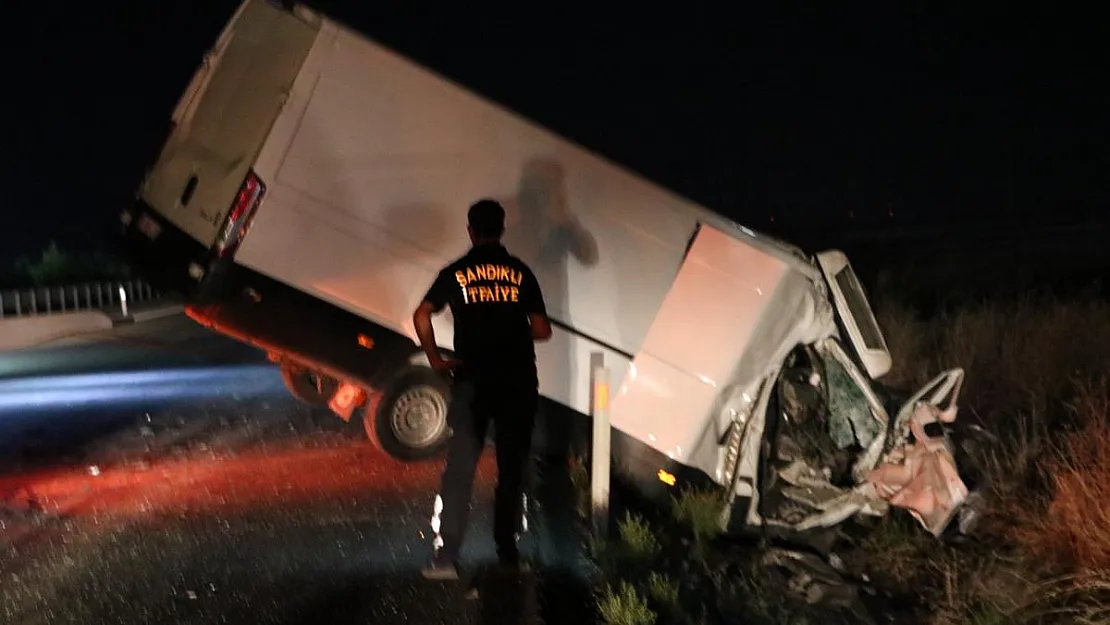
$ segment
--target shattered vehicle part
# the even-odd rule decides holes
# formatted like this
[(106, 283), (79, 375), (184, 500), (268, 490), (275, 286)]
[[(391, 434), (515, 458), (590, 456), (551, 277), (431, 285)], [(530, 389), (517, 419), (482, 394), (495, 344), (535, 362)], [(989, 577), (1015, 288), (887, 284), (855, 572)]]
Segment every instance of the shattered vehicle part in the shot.
[(856, 479), (861, 462), (867, 463), (876, 449), (881, 451), (887, 433), (885, 409), (873, 394), (868, 395), (866, 382), (834, 341), (826, 341), (817, 349), (799, 350), (792, 358), (790, 368), (780, 377), (777, 391), (779, 417), (773, 428), (763, 511), (767, 525), (799, 532), (833, 527), (858, 514), (881, 516), (886, 514), (889, 504), (874, 493), (874, 489)]
[[(858, 422), (862, 424), (866, 420), (858, 415), (864, 411), (864, 402), (873, 422), (878, 425), (872, 427), (856, 426), (855, 432), (863, 432), (863, 437), (857, 435), (854, 445), (864, 449), (852, 467), (853, 482), (857, 484), (862, 483), (878, 461), (886, 445), (890, 429), (888, 425), (889, 417), (885, 408), (875, 393), (868, 380), (855, 366), (849, 356), (837, 340), (831, 338), (825, 340), (821, 346), (821, 352), (825, 356), (826, 368), (841, 368), (847, 376), (847, 383), (854, 383), (854, 392), (844, 398), (856, 398), (852, 405), (854, 417), (847, 417), (854, 425)], [(833, 422), (846, 418), (836, 414), (840, 407), (830, 403), (830, 410), (835, 412), (829, 417)]]
[[(948, 371), (935, 378), (907, 400), (892, 422), (872, 387), (833, 337), (810, 349), (796, 351), (780, 377), (776, 388), (778, 420), (771, 425), (761, 515), (765, 526), (801, 533), (821, 528), (831, 528), (857, 515), (884, 516), (892, 505), (908, 509), (933, 536), (939, 536), (958, 515), (970, 492), (958, 473), (954, 447), (944, 428), (956, 419), (956, 402), (963, 377), (961, 368)], [(959, 517), (962, 526), (975, 519)]]
[(973, 534), (977, 528), (982, 517), (982, 509), (986, 505), (984, 498), (980, 492), (971, 492), (964, 501), (957, 513), (957, 528), (960, 534), (967, 536)]
[(983, 469), (979, 459), (988, 456), (992, 448), (1001, 443), (997, 436), (976, 424), (956, 421), (952, 426), (949, 433), (954, 449), (954, 457), (961, 477), (970, 492), (957, 510), (955, 518), (941, 537), (951, 539), (973, 538), (978, 532), (985, 508), (988, 504), (985, 494), (991, 487), (990, 475)]
[(831, 485), (820, 472), (815, 474), (813, 469), (799, 459), (779, 474), (790, 486), (783, 489), (784, 496), (817, 511), (794, 524), (794, 529), (800, 531), (836, 525), (856, 514), (866, 514), (874, 516), (884, 516), (889, 508), (884, 501), (878, 500), (865, 489), (844, 490)]
[(830, 359), (826, 365), (829, 400), (829, 423), (828, 434), (837, 447), (842, 450), (857, 444), (865, 448), (883, 433), (882, 422), (876, 419), (867, 403), (866, 398), (848, 372), (834, 359)]
[(852, 621), (859, 623), (874, 623), (860, 597), (860, 582), (847, 576), (835, 566), (812, 553), (779, 548), (765, 550), (760, 558), (760, 564), (767, 569), (782, 575), (786, 592), (798, 601), (826, 610), (846, 612), (853, 616)]
[(938, 425), (946, 415), (935, 406), (921, 403), (914, 411), (910, 426), (913, 432), (914, 442), (893, 450), (887, 460), (868, 477), (879, 495), (894, 505), (908, 509), (919, 522), (935, 536), (940, 536), (970, 492), (959, 475), (951, 448), (942, 430), (932, 437), (925, 429), (931, 425)]
[(908, 509), (919, 522), (936, 537), (942, 534), (968, 497), (969, 490), (959, 474), (955, 458), (956, 449), (945, 428), (956, 420), (958, 409), (957, 403), (965, 371), (957, 368), (942, 373), (928, 383), (904, 404), (895, 421), (890, 448), (882, 463), (867, 479), (876, 489), (877, 493), (893, 505)]

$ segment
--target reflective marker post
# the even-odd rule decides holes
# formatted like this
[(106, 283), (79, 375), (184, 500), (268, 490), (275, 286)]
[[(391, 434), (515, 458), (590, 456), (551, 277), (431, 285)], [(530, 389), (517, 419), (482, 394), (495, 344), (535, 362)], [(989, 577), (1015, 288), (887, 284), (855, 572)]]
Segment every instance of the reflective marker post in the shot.
[(591, 402), (592, 418), (591, 495), (593, 518), (593, 532), (598, 538), (608, 534), (609, 495), (610, 485), (610, 459), (611, 435), (609, 410), (610, 390), (609, 370), (604, 366), (603, 354), (596, 352), (591, 355)]
[(125, 289), (123, 285), (119, 285), (119, 293), (121, 305), (121, 311), (123, 316), (128, 316), (128, 309), (127, 294)]

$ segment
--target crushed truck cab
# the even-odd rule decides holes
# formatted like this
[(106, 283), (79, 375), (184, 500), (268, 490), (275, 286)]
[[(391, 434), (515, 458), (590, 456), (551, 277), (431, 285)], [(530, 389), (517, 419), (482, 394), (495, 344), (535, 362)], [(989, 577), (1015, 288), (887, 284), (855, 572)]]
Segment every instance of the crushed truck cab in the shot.
[(962, 370), (946, 371), (892, 413), (875, 381), (891, 369), (891, 357), (868, 300), (847, 258), (836, 250), (808, 257), (797, 249), (744, 228), (728, 231), (702, 226), (694, 236), (683, 263), (639, 350), (615, 391), (611, 406), (612, 425), (624, 435), (617, 437), (614, 457), (618, 471), (653, 495), (707, 480), (726, 490), (730, 504), (721, 522), (731, 528), (764, 527), (784, 535), (831, 527), (856, 514), (883, 515), (892, 504), (909, 509), (929, 531), (939, 536), (969, 493), (955, 466), (953, 449), (940, 424), (954, 421)]

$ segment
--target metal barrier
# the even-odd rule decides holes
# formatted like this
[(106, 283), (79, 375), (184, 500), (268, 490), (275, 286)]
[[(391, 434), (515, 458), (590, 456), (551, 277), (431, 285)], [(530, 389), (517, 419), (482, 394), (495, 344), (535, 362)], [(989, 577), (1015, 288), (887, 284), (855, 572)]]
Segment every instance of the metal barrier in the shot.
[(71, 285), (0, 290), (0, 318), (25, 317), (91, 310), (119, 310), (126, 314), (128, 306), (138, 303), (152, 302), (162, 298), (162, 294), (141, 280), (80, 283)]

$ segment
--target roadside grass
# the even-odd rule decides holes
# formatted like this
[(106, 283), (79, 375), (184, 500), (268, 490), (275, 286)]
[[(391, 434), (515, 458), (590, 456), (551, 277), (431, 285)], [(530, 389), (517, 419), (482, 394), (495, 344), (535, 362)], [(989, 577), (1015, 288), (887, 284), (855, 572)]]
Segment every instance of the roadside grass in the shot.
[(618, 583), (616, 587), (608, 586), (601, 595), (598, 602), (598, 608), (604, 623), (608, 625), (652, 625), (656, 622), (657, 614), (650, 609), (646, 599), (634, 585), (623, 581)]
[(672, 498), (671, 513), (675, 520), (689, 529), (693, 535), (693, 548), (697, 556), (704, 556), (707, 545), (721, 533), (720, 521), (725, 502), (721, 492), (708, 490), (683, 489), (678, 496)]
[(768, 577), (759, 563), (757, 550), (720, 541), (717, 521), (725, 503), (718, 492), (687, 489), (674, 494), (669, 510), (648, 517), (626, 510), (617, 520), (615, 537), (593, 541), (591, 552), (601, 572), (601, 585), (597, 593), (597, 609), (600, 621), (606, 625), (642, 624), (647, 625), (699, 625), (734, 621), (737, 617), (744, 623), (774, 625), (785, 623), (796, 625), (831, 622), (800, 606), (784, 601), (777, 581)]

